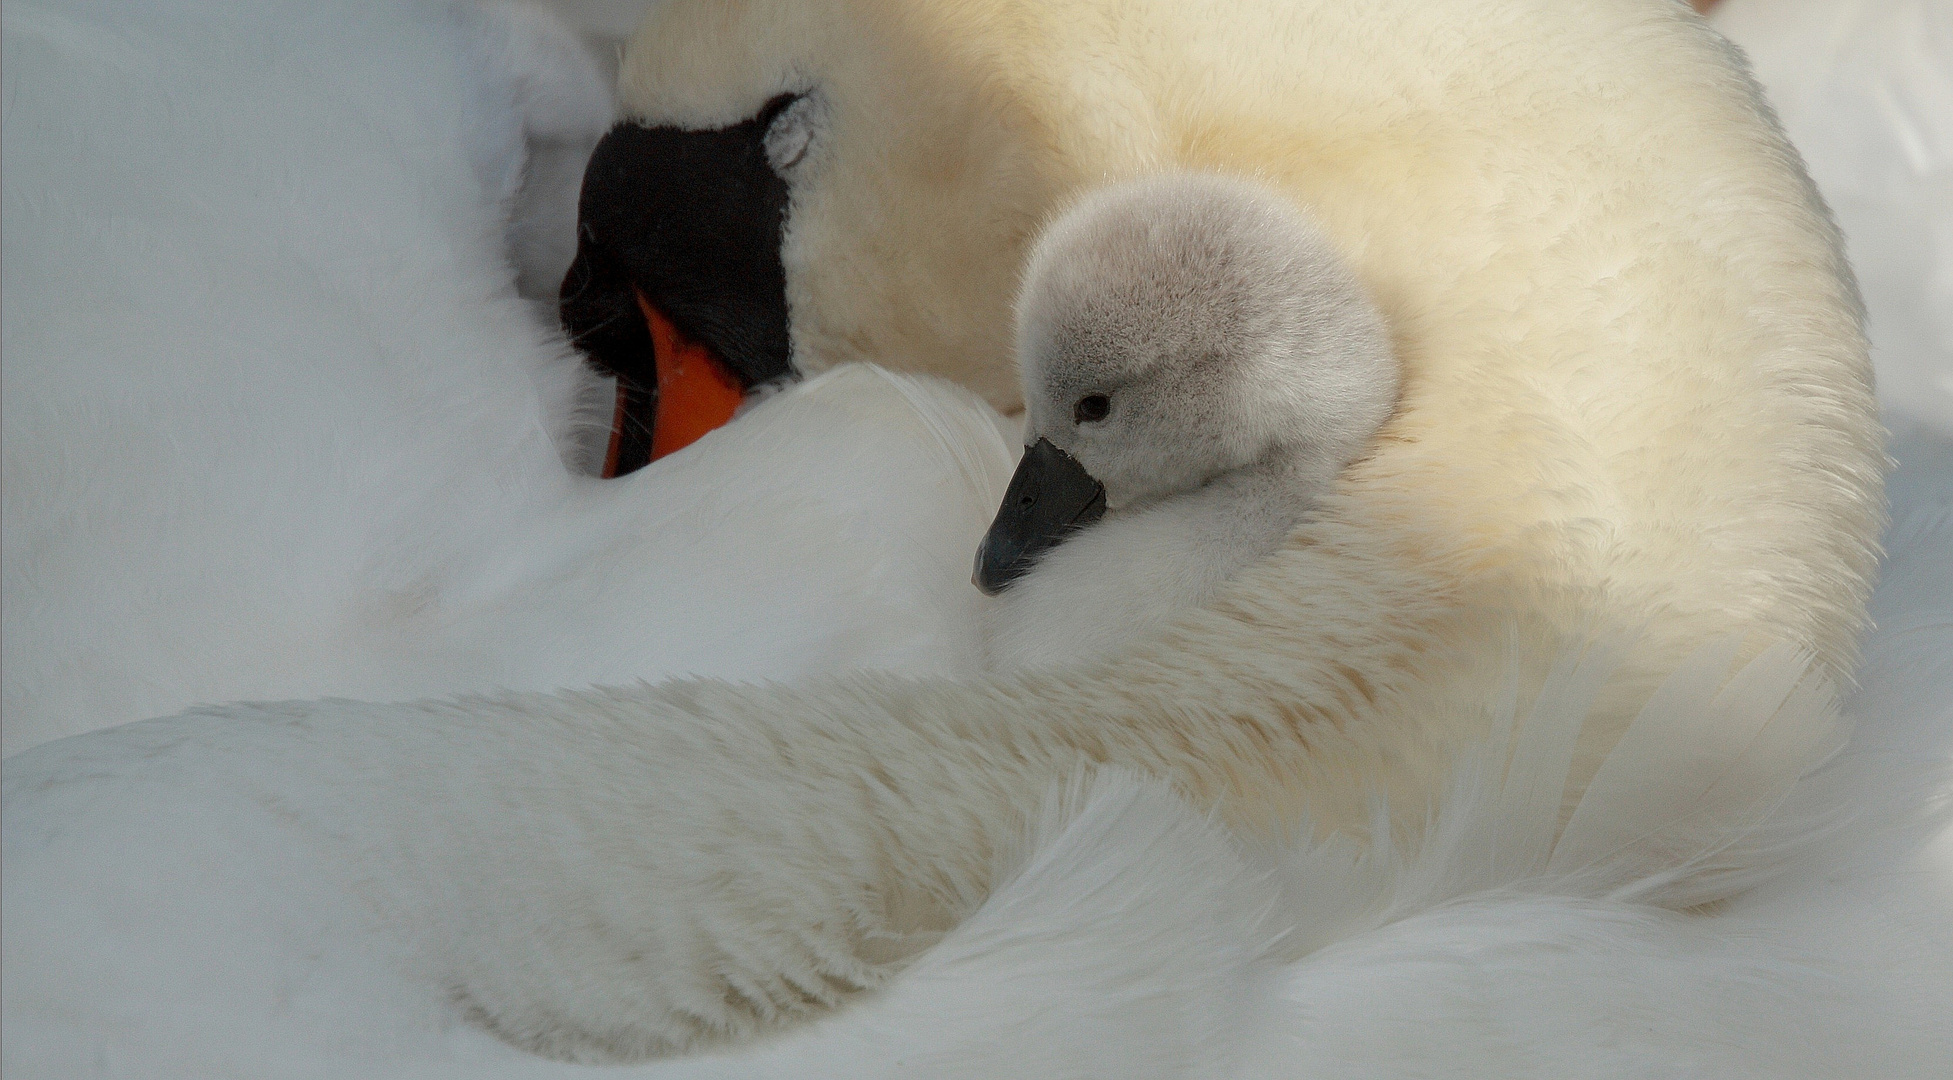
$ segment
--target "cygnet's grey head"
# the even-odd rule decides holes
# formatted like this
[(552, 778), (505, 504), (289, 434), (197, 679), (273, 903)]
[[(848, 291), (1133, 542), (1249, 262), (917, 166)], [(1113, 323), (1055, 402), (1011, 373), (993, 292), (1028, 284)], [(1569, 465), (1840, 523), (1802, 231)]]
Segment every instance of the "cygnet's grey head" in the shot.
[(1102, 487), (1101, 506), (1114, 512), (1191, 490), (1236, 470), (1277, 463), (1298, 484), (1320, 487), (1362, 452), (1395, 405), (1399, 377), (1382, 318), (1321, 230), (1288, 200), (1255, 182), (1204, 174), (1169, 174), (1111, 186), (1089, 193), (1048, 227), (1030, 255), (1018, 304), (1018, 355), (1026, 403), (1026, 458), (979, 558), (978, 584), (994, 592), (1067, 531), (1096, 517), (1099, 507), (1072, 506), (1092, 486), (1069, 472), (1081, 471)]
[(1277, 452), (1301, 449), (1339, 468), (1358, 455), (1393, 407), (1398, 379), (1382, 318), (1322, 232), (1287, 200), (1257, 184), (1221, 176), (1180, 174), (1149, 178), (1096, 191), (1053, 223), (1030, 256), (1018, 310), (1018, 347), (1027, 411), (1027, 444), (1046, 437), (1105, 484), (1107, 507), (1114, 509), (1193, 488), (1223, 472), (1251, 465)]

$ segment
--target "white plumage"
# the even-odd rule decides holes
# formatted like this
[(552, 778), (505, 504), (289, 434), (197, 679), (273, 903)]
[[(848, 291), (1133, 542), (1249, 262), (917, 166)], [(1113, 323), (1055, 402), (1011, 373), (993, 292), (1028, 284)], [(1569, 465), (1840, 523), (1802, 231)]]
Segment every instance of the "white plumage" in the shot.
[[(857, 370), (780, 395), (704, 448), (612, 485), (566, 471), (595, 382), (563, 344), (552, 314), (517, 297), (505, 237), (507, 209), (523, 187), (524, 143), (593, 136), (609, 123), (609, 95), (587, 54), (556, 22), (523, 8), (273, 5), (215, 18), (197, 8), (8, 4), (3, 408), (4, 748), (8, 755), (54, 738), (216, 701), (337, 695), (386, 700), (476, 689), (553, 687), (697, 673), (739, 678), (804, 674), (863, 664), (920, 674), (972, 672), (981, 656), (966, 562), (1009, 471), (1009, 447), (957, 391)], [(292, 66), (292, 51), (336, 59)]]
[[(540, 499), (575, 394), (571, 368), (507, 291), (498, 207), (511, 189), (518, 134), (495, 41), (470, 19), (318, 7), (307, 62), (230, 84), (250, 50), (173, 31), (175, 11), (6, 4), (5, 520), (7, 748), (212, 695), (414, 692), (655, 673), (680, 645), (647, 612), (667, 602), (726, 617), (723, 640), (699, 654), (745, 673), (870, 659), (936, 669), (974, 662), (966, 558), (1008, 468), (992, 415), (942, 387), (855, 370), (757, 410), (703, 445), (729, 456), (814, 445), (777, 486), (726, 492), (708, 470)], [(1573, 731), (1617, 641), (1562, 656), (1549, 692), (1494, 713), (1498, 737), (1446, 789), (1424, 840), (1384, 850), (1333, 840), (1251, 848), (1156, 784), (1110, 769), (1047, 795), (1026, 839), (995, 835), (995, 889), (952, 929), (917, 928), (908, 969), (827, 1020), (733, 1052), (637, 1066), (621, 1076), (1305, 1076), (1934, 1075), (1953, 1054), (1948, 831), (1953, 536), (1944, 445), (1923, 436), (1898, 446), (1897, 518), (1845, 753), (1792, 791), (1770, 829), (1751, 828), (1833, 738), (1828, 701), (1787, 651), (1764, 654), (1727, 685), (1715, 647), (1692, 657), (1640, 711), (1554, 838)], [(635, 919), (752, 913), (734, 906), (642, 910), (673, 868), (633, 857), (640, 836), (673, 834), (671, 789), (635, 785), (637, 769), (719, 791), (734, 833), (810, 854), (778, 872), (811, 892), (859, 886), (840, 863), (875, 864), (848, 817), (806, 814), (770, 775), (663, 768), (628, 694), (591, 694), (575, 707), (603, 723), (545, 723), (527, 708), (324, 704), (172, 719), (49, 746), (6, 761), (0, 1051), (8, 1077), (562, 1077), (589, 1071), (524, 1055), (484, 1033), (467, 993), (521, 991), (586, 1012), (621, 1006), (611, 936)], [(313, 161), (372, 153), (346, 175), (393, 177), (386, 191), (322, 182), (297, 201), (274, 167), (211, 193), (209, 161)], [(644, 536), (652, 523), (701, 543), (733, 534), (753, 541), (752, 578), (711, 577)], [(185, 179), (193, 199), (155, 218), (76, 177)], [(286, 344), (337, 328), (327, 355), (359, 380), (256, 368)], [(843, 600), (868, 570), (911, 622), (887, 638)], [(249, 124), (183, 153), (177, 138), (245, 102), (295, 125)], [(821, 567), (786, 520), (848, 532), (860, 561)], [(51, 562), (36, 530), (72, 512), (88, 557)], [(742, 581), (759, 597), (804, 590), (825, 621), (725, 598)], [(917, 820), (957, 808), (908, 801), (857, 762), (863, 791)], [(1733, 714), (1767, 741), (1695, 741), (1702, 717)], [(234, 314), (224, 338), (182, 333), (191, 310)], [(341, 628), (301, 647), (278, 647), (285, 619)], [(273, 103), (262, 88), (304, 78), (339, 90)], [(125, 332), (130, 307), (153, 320), (98, 353), (56, 346)], [(862, 737), (904, 730), (817, 711), (812, 720)], [(1762, 884), (1703, 913), (1651, 907), (1711, 899), (1768, 872)], [(1771, 747), (1787, 752), (1779, 768), (1726, 770)], [(327, 62), (337, 49), (378, 51), (371, 69)], [(841, 469), (874, 476), (794, 500)], [(1692, 831), (1670, 827), (1691, 798), (1710, 811)], [(182, 516), (140, 509), (206, 491)], [(76, 481), (103, 469), (134, 482), (107, 490)], [(295, 304), (280, 282), (334, 285)], [(337, 247), (334, 232), (365, 217), (373, 230)], [(701, 745), (755, 732), (691, 727)], [(704, 686), (684, 690), (738, 704), (742, 691)], [(190, 221), (175, 243), (144, 231)], [(93, 663), (55, 661), (79, 641)]]
[[(1616, 653), (1601, 645), (1567, 660), (1523, 719), (1514, 710), (1448, 789), (1424, 841), (1405, 851), (1332, 839), (1251, 850), (1159, 785), (1113, 769), (1051, 793), (1023, 843), (1006, 845), (998, 890), (892, 983), (828, 1019), (754, 1047), (625, 1071), (645, 1077), (982, 1076), (1284, 1077), (1461, 1075), (1598, 1078), (1673, 1067), (1733, 1076), (1927, 1076), (1953, 1044), (1942, 1018), (1953, 1002), (1945, 926), (1944, 795), (1950, 789), (1944, 692), (1953, 608), (1942, 567), (1953, 549), (1942, 506), (1903, 523), (1890, 602), (1912, 624), (1871, 643), (1858, 746), (1796, 788), (1811, 802), (1770, 820), (1792, 788), (1717, 794), (1718, 780), (1749, 746), (1675, 747), (1700, 764), (1657, 790), (1605, 767), (1585, 795), (1609, 811), (1607, 827), (1557, 827), (1574, 729)], [(169, 720), (72, 741), (11, 763), (6, 811), (10, 1074), (144, 1076), (554, 1077), (577, 1071), (524, 1058), (471, 1029), (456, 999), (471, 973), (538, 978), (537, 958), (627, 910), (634, 889), (588, 828), (626, 788), (629, 746), (587, 725), (574, 756), (543, 769), (520, 709), (407, 710), (349, 705), (263, 713), (256, 734), (218, 720)], [(1729, 650), (1711, 647), (1682, 666), (1629, 729), (1619, 752), (1638, 753), (1732, 705), (1800, 737), (1811, 764), (1829, 749), (1837, 700), (1791, 654), (1765, 654), (1724, 685)], [(598, 954), (570, 967), (585, 990), (629, 997)], [(530, 790), (514, 805), (469, 782), (514, 769)], [(1667, 828), (1690, 801), (1712, 812), (1687, 834)], [(1710, 917), (1675, 911), (1750, 889)], [(103, 1070), (76, 1058), (104, 1046), (118, 1064)]]

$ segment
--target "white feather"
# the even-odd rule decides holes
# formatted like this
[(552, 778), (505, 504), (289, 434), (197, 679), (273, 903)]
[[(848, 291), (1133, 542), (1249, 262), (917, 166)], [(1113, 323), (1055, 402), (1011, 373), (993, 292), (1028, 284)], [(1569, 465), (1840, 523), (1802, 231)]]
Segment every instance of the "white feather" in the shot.
[[(1019, 872), (904, 976), (819, 1025), (719, 1056), (601, 1071), (601, 1076), (980, 1076), (1939, 1076), (1953, 1057), (1953, 835), (1947, 828), (1953, 797), (1953, 494), (1948, 446), (1917, 438), (1900, 446), (1895, 523), (1846, 749), (1759, 828), (1754, 818), (1793, 773), (1822, 758), (1829, 708), (1786, 654), (1739, 673), (1758, 699), (1735, 695), (1714, 650), (1690, 658), (1626, 731), (1551, 849), (1546, 809), (1566, 737), (1546, 722), (1574, 715), (1607, 650), (1568, 657), (1521, 725), (1515, 677), (1509, 740), (1456, 781), (1415, 853), (1332, 838), (1286, 853), (1249, 852), (1156, 786), (1106, 773), (1054, 803)], [(303, 739), (273, 754), (249, 744), (268, 729), (246, 725), (173, 758), (170, 746), (97, 739), (69, 745), (70, 774), (7, 766), (0, 1070), (10, 1077), (586, 1077), (593, 1070), (528, 1058), (465, 1024), (438, 983), (421, 980), (371, 903), (391, 885), (371, 862), (338, 862), (329, 851), (363, 813), (384, 814), (354, 783), (377, 763), (412, 765), (412, 740), (388, 743), (359, 769), (328, 777)], [(1754, 737), (1695, 748), (1688, 723), (1719, 711), (1745, 717)], [(1673, 912), (1625, 897), (1684, 905), (1767, 865), (1775, 876), (1705, 912)], [(8, 3), (8, 136), (32, 113), (14, 86), (22, 4)], [(472, 820), (463, 789), (419, 803), (413, 825)], [(470, 827), (491, 851), (546, 823), (485, 816)], [(136, 71), (155, 53), (95, 37), (87, 54)], [(1806, 791), (1851, 806), (1848, 820), (1801, 816)], [(504, 899), (509, 862), (460, 863)], [(1630, 764), (1665, 747), (1689, 751), (1676, 775)], [(328, 811), (323, 829), (297, 828), (306, 800)], [(437, 912), (460, 891), (454, 882), (426, 898)], [(1801, 834), (1800, 851), (1756, 841)], [(1536, 876), (1502, 884), (1499, 873), (1529, 867)], [(1465, 842), (1497, 836), (1496, 852)]]
[(870, 666), (920, 673), (972, 672), (981, 654), (967, 564), (1011, 464), (991, 409), (947, 384), (853, 370), (780, 393), (690, 450), (614, 484), (572, 474), (560, 460), (597, 385), (563, 341), (553, 313), (513, 294), (504, 215), (521, 186), (527, 146), (599, 134), (609, 122), (609, 95), (576, 39), (533, 9), (509, 5), (299, 3), (228, 6), (7, 3), (4, 225), (0, 552), (4, 752), (209, 701), (342, 695), (378, 700), (519, 686), (540, 689), (696, 673), (748, 679)]

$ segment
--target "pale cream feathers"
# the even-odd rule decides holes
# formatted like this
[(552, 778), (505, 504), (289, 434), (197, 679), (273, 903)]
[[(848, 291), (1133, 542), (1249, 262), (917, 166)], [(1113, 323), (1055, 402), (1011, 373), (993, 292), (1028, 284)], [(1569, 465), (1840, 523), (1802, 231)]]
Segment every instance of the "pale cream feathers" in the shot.
[(495, 971), (476, 972), (472, 998), (509, 1033), (578, 1030), (622, 1050), (672, 1047), (806, 1013), (876, 981), (963, 914), (991, 885), (995, 853), (1051, 785), (1096, 762), (1164, 776), (1238, 825), (1270, 829), (1301, 818), (1361, 828), (1370, 796), (1388, 794), (1402, 830), (1417, 824), (1456, 756), (1497, 714), (1509, 669), (1529, 699), (1570, 641), (1636, 635), (1596, 702), (1573, 772), (1581, 778), (1670, 670), (1700, 644), (1735, 632), (1750, 656), (1776, 641), (1809, 650), (1833, 676), (1850, 672), (1874, 565), (1883, 462), (1856, 293), (1835, 229), (1733, 50), (1680, 5), (1642, 0), (1386, 0), (1376, 3), (1155, 0), (673, 3), (662, 4), (627, 52), (620, 86), (630, 115), (704, 127), (741, 120), (781, 90), (818, 94), (827, 119), (797, 166), (785, 252), (796, 361), (809, 372), (856, 358), (954, 377), (1013, 408), (1009, 305), (1024, 250), (1047, 215), (1080, 190), (1160, 170), (1197, 169), (1246, 175), (1284, 191), (1321, 222), (1383, 310), (1404, 368), (1404, 399), (1375, 453), (1353, 467), (1280, 553), (1236, 578), (1220, 599), (1110, 662), (1036, 675), (951, 683), (861, 675), (790, 687), (693, 684), (579, 697), (572, 712), (629, 728), (644, 827), (628, 847), (656, 884), (627, 937), (649, 961), (626, 1038), (614, 1004), (542, 1005)]

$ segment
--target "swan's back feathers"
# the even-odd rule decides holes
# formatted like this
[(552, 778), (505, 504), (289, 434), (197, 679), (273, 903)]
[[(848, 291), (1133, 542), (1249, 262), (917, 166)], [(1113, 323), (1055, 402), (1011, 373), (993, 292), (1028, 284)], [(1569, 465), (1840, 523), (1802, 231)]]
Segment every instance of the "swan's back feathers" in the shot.
[(1475, 894), (1517, 893), (1622, 901), (1680, 910), (1727, 898), (1771, 876), (1785, 860), (1837, 824), (1837, 807), (1822, 772), (1848, 733), (1834, 689), (1806, 654), (1788, 646), (1771, 647), (1730, 675), (1740, 642), (1725, 639), (1703, 647), (1681, 664), (1641, 709), (1568, 812), (1564, 799), (1577, 778), (1576, 747), (1602, 686), (1616, 670), (1629, 644), (1617, 639), (1567, 651), (1553, 668), (1522, 723), (1518, 721), (1516, 676), (1485, 741), (1461, 757), (1420, 838), (1407, 847), (1390, 833), (1389, 821), (1406, 816), (1379, 805), (1369, 846), (1341, 836), (1306, 840), (1273, 857), (1288, 885), (1296, 947), (1310, 948)]
[[(1790, 950), (1766, 940), (1733, 942), (1674, 910), (1724, 898), (1773, 874), (1831, 822), (1790, 808), (1831, 806), (1829, 785), (1810, 783), (1842, 735), (1835, 693), (1804, 653), (1771, 648), (1730, 675), (1740, 642), (1721, 640), (1688, 657), (1641, 710), (1562, 829), (1562, 797), (1575, 775), (1575, 741), (1629, 643), (1616, 639), (1564, 653), (1523, 721), (1510, 693), (1490, 735), (1460, 767), (1413, 849), (1333, 834), (1273, 850), (1226, 831), (1150, 778), (1106, 768), (1051, 794), (991, 897), (891, 985), (820, 1026), (721, 1057), (670, 1062), (656, 1077), (893, 1076), (925, 1064), (932, 1075), (1293, 1077), (1344, 1076), (1354, 1062), (1396, 1077), (1440, 1064), (1476, 1075), (1602, 1076), (1692, 1053), (1743, 1076), (1783, 1070), (1783, 1031), (1849, 1027), (1852, 1008)], [(1701, 728), (1734, 714), (1748, 735), (1702, 741)], [(1916, 1062), (1924, 1044), (1902, 1041), (1867, 1060)], [(1683, 751), (1689, 767), (1657, 776), (1648, 767)], [(1825, 1075), (1838, 1057), (1821, 1053), (1804, 1075)], [(1554, 1056), (1577, 1046), (1592, 1057), (1585, 1064)], [(1390, 815), (1379, 805), (1377, 836), (1388, 837)]]

